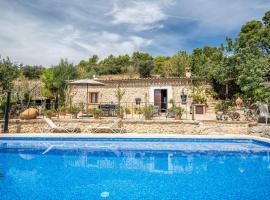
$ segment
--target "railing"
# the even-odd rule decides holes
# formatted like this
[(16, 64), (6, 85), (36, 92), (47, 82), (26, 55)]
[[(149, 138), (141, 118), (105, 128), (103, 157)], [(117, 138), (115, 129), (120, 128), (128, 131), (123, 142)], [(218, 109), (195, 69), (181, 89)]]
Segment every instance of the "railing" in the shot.
[[(146, 107), (151, 105), (153, 109), (152, 112), (152, 117), (156, 119), (168, 119), (174, 115), (169, 115), (172, 104), (167, 102), (161, 102), (161, 104), (166, 105), (161, 108), (153, 103), (155, 102), (142, 102), (138, 103), (134, 102), (120, 102), (120, 110), (118, 103), (114, 102), (109, 102), (87, 103), (89, 104), (83, 103), (78, 103), (67, 105), (62, 104), (53, 102), (51, 103), (42, 102), (42, 103), (33, 102), (27, 105), (21, 104), (15, 104), (11, 106), (11, 112), (10, 114), (11, 118), (18, 118), (20, 114), (26, 109), (30, 107), (34, 107), (39, 111), (39, 115), (45, 116), (49, 109), (53, 111), (54, 117), (63, 118), (70, 118), (74, 117), (74, 114), (70, 114), (70, 108), (75, 107), (79, 108), (80, 112), (78, 117), (93, 117), (94, 113), (93, 112), (93, 108), (98, 108), (101, 110), (100, 117), (116, 117), (120, 115), (126, 119), (143, 119), (145, 118), (144, 114), (144, 110)], [(182, 119), (186, 119), (190, 118), (191, 114), (191, 102), (184, 103), (180, 102), (175, 102), (175, 106), (181, 106), (185, 111), (182, 116)]]

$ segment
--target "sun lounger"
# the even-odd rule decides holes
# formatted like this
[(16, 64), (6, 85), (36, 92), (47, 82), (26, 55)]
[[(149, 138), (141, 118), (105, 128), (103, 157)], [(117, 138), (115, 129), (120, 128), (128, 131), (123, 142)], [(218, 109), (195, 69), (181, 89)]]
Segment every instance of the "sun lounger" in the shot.
[(62, 132), (71, 133), (76, 133), (81, 132), (80, 128), (76, 127), (78, 126), (74, 126), (70, 127), (72, 126), (66, 127), (62, 126), (58, 126), (50, 119), (45, 117), (44, 120), (46, 121), (47, 125), (47, 127), (43, 127), (43, 131), (42, 129), (41, 132), (46, 132), (46, 130), (55, 133), (64, 133)]
[(121, 120), (115, 120), (113, 123), (113, 124), (105, 126), (104, 124), (98, 124), (97, 126), (89, 125), (87, 129), (88, 130), (93, 133), (106, 132), (111, 131), (109, 132), (116, 133), (123, 133), (124, 131), (124, 129), (123, 129)]

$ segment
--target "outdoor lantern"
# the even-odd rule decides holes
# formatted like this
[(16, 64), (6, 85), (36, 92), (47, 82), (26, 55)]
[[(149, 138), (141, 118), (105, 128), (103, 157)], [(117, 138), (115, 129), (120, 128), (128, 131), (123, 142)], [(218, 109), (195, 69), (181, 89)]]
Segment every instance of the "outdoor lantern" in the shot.
[(187, 95), (186, 94), (185, 95), (183, 91), (181, 95), (182, 96), (180, 96), (182, 104), (186, 104), (187, 99)]
[(136, 105), (140, 105), (141, 101), (141, 98), (135, 98), (135, 101)]
[(187, 99), (186, 90), (184, 87), (182, 90), (181, 96), (180, 94), (180, 97), (182, 104), (186, 104)]

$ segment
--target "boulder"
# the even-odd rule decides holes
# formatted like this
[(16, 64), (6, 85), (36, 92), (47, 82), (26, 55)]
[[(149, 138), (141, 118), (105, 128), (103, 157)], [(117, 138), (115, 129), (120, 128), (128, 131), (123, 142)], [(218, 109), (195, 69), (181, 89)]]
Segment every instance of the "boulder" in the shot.
[(34, 108), (29, 108), (27, 109), (23, 112), (20, 114), (20, 119), (24, 120), (35, 119), (37, 118), (38, 114), (38, 110)]

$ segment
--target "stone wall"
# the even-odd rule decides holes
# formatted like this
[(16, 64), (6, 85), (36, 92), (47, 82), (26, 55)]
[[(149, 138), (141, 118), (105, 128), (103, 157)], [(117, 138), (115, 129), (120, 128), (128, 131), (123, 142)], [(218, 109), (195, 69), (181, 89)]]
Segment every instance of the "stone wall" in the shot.
[[(249, 134), (259, 136), (270, 136), (270, 126), (264, 125), (251, 124), (247, 122), (230, 122), (208, 121), (182, 121), (170, 120), (166, 121), (162, 120), (123, 120), (122, 122), (125, 132), (134, 133), (152, 133), (175, 134), (201, 134), (199, 135), (208, 134), (218, 135), (227, 134)], [(46, 128), (46, 122), (42, 119), (38, 119), (34, 120), (23, 121), (15, 120), (11, 120), (9, 127), (10, 133), (34, 133), (47, 132), (50, 130)], [(70, 119), (53, 119), (56, 124), (58, 125), (67, 127), (72, 126), (79, 126), (83, 133), (90, 133), (90, 127), (100, 125), (107, 126), (112, 124), (114, 120), (100, 119), (95, 120), (93, 119), (88, 120)]]

